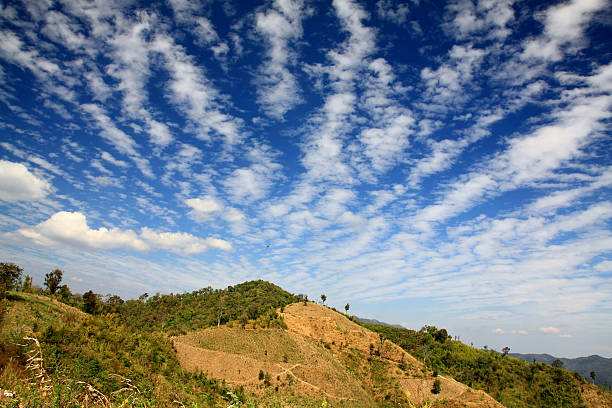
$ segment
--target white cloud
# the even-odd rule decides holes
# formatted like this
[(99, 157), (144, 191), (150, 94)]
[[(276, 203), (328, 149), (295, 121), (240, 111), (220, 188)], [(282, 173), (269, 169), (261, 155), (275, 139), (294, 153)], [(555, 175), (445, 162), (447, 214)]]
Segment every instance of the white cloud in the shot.
[(231, 250), (231, 244), (227, 241), (215, 238), (200, 238), (187, 233), (178, 232), (174, 233), (156, 231), (146, 227), (142, 228), (139, 234), (132, 230), (124, 230), (117, 228), (105, 228), (93, 229), (89, 227), (85, 215), (79, 212), (68, 212), (62, 211), (54, 214), (47, 220), (33, 227), (20, 229), (13, 234), (29, 239), (40, 245), (47, 246), (55, 246), (68, 245), (89, 250), (100, 250), (123, 249), (142, 252), (153, 250), (165, 250), (180, 254), (198, 254), (212, 248), (221, 249), (225, 251)]
[(273, 180), (279, 177), (278, 173), (281, 167), (276, 160), (277, 153), (273, 151), (266, 145), (254, 143), (248, 150), (246, 157), (252, 164), (248, 167), (239, 168), (233, 171), (222, 183), (226, 191), (234, 202), (240, 202), (244, 201), (251, 202), (259, 200), (265, 197), (273, 182)]
[(204, 198), (199, 198), (189, 199), (185, 201), (186, 204), (191, 208), (192, 208), (195, 213), (208, 214), (219, 211), (224, 207), (214, 199), (210, 197), (206, 197)]
[(200, 222), (213, 220), (216, 216), (229, 222), (236, 223), (244, 221), (245, 217), (244, 214), (235, 208), (226, 206), (221, 202), (214, 198), (209, 196), (198, 198), (193, 198), (185, 200), (186, 205), (191, 208), (189, 215), (192, 219)]
[(566, 46), (577, 46), (582, 39), (586, 25), (596, 12), (608, 6), (607, 0), (573, 0), (568, 2), (550, 7), (544, 14), (543, 21), (545, 26), (544, 33), (541, 37), (527, 41), (524, 45), (524, 50), (521, 57), (525, 59), (542, 59), (550, 61), (559, 61), (563, 56), (563, 52), (562, 48)]
[(507, 38), (511, 31), (507, 27), (508, 23), (514, 18), (514, 12), (512, 7), (514, 0), (481, 0), (474, 3), (470, 0), (461, 0), (455, 3), (451, 3), (448, 7), (453, 17), (450, 27), (454, 35), (459, 38), (475, 37), (479, 34), (483, 37), (491, 37), (501, 39)]
[(359, 137), (364, 146), (364, 153), (371, 161), (373, 169), (378, 172), (384, 172), (395, 163), (397, 157), (401, 157), (404, 151), (408, 146), (408, 136), (411, 132), (412, 127), (414, 120), (409, 113), (403, 113), (394, 117), (385, 127), (379, 128), (369, 128), (362, 131)]
[(203, 239), (187, 233), (180, 233), (160, 232), (152, 230), (148, 228), (142, 228), (140, 235), (141, 238), (154, 248), (161, 249), (176, 253), (187, 255), (201, 253), (211, 248), (220, 249), (226, 251), (232, 250), (231, 244), (227, 241), (215, 238), (209, 238)]
[(449, 54), (450, 59), (435, 70), (426, 67), (421, 72), (421, 79), (427, 84), (427, 93), (431, 98), (433, 102), (437, 105), (437, 109), (448, 109), (454, 104), (466, 102), (468, 96), (464, 91), (465, 87), (472, 81), (473, 74), (480, 65), (482, 60), (485, 55), (485, 51), (471, 46), (466, 46), (454, 45)]
[(104, 160), (116, 166), (124, 168), (128, 167), (128, 165), (125, 161), (119, 160), (114, 157), (106, 151), (102, 151), (100, 157)]
[(147, 108), (148, 96), (146, 90), (146, 81), (150, 74), (150, 44), (145, 40), (145, 36), (151, 31), (151, 24), (156, 24), (149, 15), (141, 13), (139, 21), (134, 23), (127, 20), (122, 21), (119, 25), (121, 29), (109, 42), (113, 51), (114, 63), (110, 64), (107, 71), (119, 81), (116, 89), (123, 93), (123, 105), (126, 112), (132, 119), (143, 121), (150, 136), (150, 141), (157, 146), (164, 147), (173, 141), (173, 136), (165, 124), (155, 120)]
[(26, 47), (22, 40), (17, 37), (14, 33), (7, 31), (0, 31), (0, 43), (2, 43), (0, 50), (0, 57), (13, 63), (28, 69), (34, 73), (39, 80), (45, 80), (51, 75), (60, 71), (60, 67), (56, 64), (40, 56), (37, 51), (25, 50)]
[(236, 169), (224, 182), (227, 192), (233, 197), (234, 201), (239, 201), (243, 199), (250, 201), (254, 201), (263, 198), (266, 194), (266, 192), (271, 184), (270, 181), (257, 172), (250, 168), (243, 168), (241, 169)]
[(141, 157), (137, 150), (137, 144), (131, 137), (117, 127), (106, 113), (103, 108), (96, 104), (85, 104), (81, 106), (83, 110), (91, 115), (95, 120), (98, 127), (102, 130), (101, 135), (108, 142), (120, 152), (130, 157), (142, 173), (148, 177), (154, 177), (149, 163), (147, 159)]
[(173, 39), (159, 34), (151, 45), (151, 50), (161, 53), (164, 58), (166, 68), (170, 74), (171, 78), (167, 89), (168, 95), (175, 104), (185, 109), (188, 117), (197, 127), (197, 136), (204, 140), (212, 140), (212, 136), (220, 135), (227, 145), (231, 146), (239, 143), (243, 137), (240, 131), (242, 121), (224, 112), (222, 108), (223, 104), (218, 101), (219, 93), (205, 76), (201, 68), (194, 63), (192, 57), (186, 54), (183, 48), (175, 43)]
[(546, 327), (539, 328), (539, 331), (546, 334), (554, 334), (561, 338), (573, 338), (573, 335), (567, 333), (563, 333), (562, 334), (561, 329), (555, 327), (550, 326)]
[(258, 100), (268, 115), (281, 120), (286, 112), (293, 108), (297, 103), (301, 102), (301, 98), (297, 80), (288, 68), (294, 64), (295, 58), (289, 42), (298, 40), (302, 34), (301, 21), (303, 17), (303, 2), (299, 0), (277, 0), (271, 9), (266, 12), (260, 12), (256, 14), (255, 21), (257, 32), (265, 38), (268, 47), (267, 52), (267, 59), (261, 69), (256, 82), (259, 86), (258, 93)]
[(141, 239), (137, 235), (134, 231), (128, 230), (124, 231), (119, 229), (109, 229), (102, 227), (98, 229), (91, 229), (88, 225), (84, 214), (77, 212), (67, 212), (63, 211), (54, 214), (47, 220), (32, 228), (20, 229), (17, 233), (36, 242), (41, 245), (49, 246), (62, 244), (91, 249), (104, 249), (123, 248), (140, 251), (145, 251), (149, 249), (147, 244)]
[(4, 160), (0, 160), (0, 200), (11, 202), (22, 201), (32, 201), (39, 200), (45, 197), (51, 189), (51, 185), (45, 180), (33, 174), (21, 163), (16, 163)]
[(529, 333), (525, 330), (506, 330), (499, 328), (496, 329), (491, 332), (495, 334), (513, 334), (526, 335)]
[[(573, 99), (569, 99), (567, 107), (554, 113), (554, 122), (537, 128), (528, 135), (510, 140), (508, 149), (494, 157), (480, 169), (474, 171), (451, 185), (440, 202), (423, 208), (415, 218), (420, 228), (427, 229), (427, 222), (446, 220), (472, 207), (488, 195), (494, 195), (552, 177), (554, 171), (583, 155), (582, 149), (597, 137), (597, 132), (603, 129), (602, 121), (611, 117), (612, 96), (599, 94), (599, 90), (587, 87), (581, 89)], [(580, 92), (595, 91), (584, 96)], [(601, 69), (597, 75), (601, 75)]]
[(387, 20), (399, 25), (406, 23), (407, 17), (409, 14), (410, 10), (407, 3), (393, 4), (398, 2), (391, 0), (379, 0), (377, 3), (377, 12), (380, 17)]

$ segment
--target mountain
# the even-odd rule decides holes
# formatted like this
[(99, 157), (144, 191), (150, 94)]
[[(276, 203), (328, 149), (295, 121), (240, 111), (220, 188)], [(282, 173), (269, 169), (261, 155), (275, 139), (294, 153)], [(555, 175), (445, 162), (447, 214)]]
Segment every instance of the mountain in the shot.
[(446, 330), (428, 326), (419, 331), (357, 321), (329, 308), (299, 298), (268, 282), (253, 281), (220, 290), (208, 288), (189, 293), (147, 296), (125, 302), (112, 296), (103, 301), (94, 294), (48, 297), (33, 293), (9, 292), (8, 298), (0, 301), (0, 387), (15, 394), (8, 402), (0, 397), (0, 406), (60, 407), (168, 407), (172, 406), (201, 407), (390, 407), (489, 408), (515, 407), (612, 407), (612, 394), (567, 371), (540, 363), (532, 364), (493, 352), (474, 349), (451, 339)]
[(361, 322), (373, 324), (389, 326), (399, 328), (403, 328), (403, 326), (395, 324), (392, 324), (384, 322), (374, 319), (363, 318), (355, 316), (353, 318)]
[(545, 363), (551, 365), (557, 359), (563, 362), (563, 368), (570, 371), (578, 373), (587, 380), (591, 381), (590, 373), (593, 371), (595, 374), (595, 384), (606, 387), (612, 386), (612, 358), (606, 358), (596, 355), (586, 357), (572, 358), (560, 358), (552, 356), (548, 354), (530, 354), (510, 353), (509, 355), (516, 358), (530, 362), (536, 361)]

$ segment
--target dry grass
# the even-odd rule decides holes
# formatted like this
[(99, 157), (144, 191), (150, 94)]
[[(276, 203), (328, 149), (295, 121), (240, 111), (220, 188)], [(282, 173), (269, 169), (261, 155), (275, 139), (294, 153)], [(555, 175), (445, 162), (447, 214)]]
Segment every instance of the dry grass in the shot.
[[(460, 406), (479, 407), (504, 407), (485, 393), (474, 391), (453, 379), (440, 376), (436, 378), (422, 372), (422, 363), (390, 341), (382, 341), (378, 335), (349, 320), (342, 314), (325, 307), (312, 303), (297, 303), (285, 307), (283, 315), (289, 331), (308, 337), (328, 345), (338, 354), (351, 350), (362, 355), (361, 374), (364, 381), (374, 392), (375, 397), (379, 399), (388, 394), (399, 391), (404, 395), (409, 395), (410, 400), (419, 405), (425, 404), (429, 401), (443, 400), (450, 403), (457, 402)], [(441, 393), (432, 395), (433, 383), (437, 378), (441, 384)], [(403, 359), (405, 366), (405, 370), (398, 369)], [(368, 358), (374, 361), (367, 364)]]
[[(441, 393), (432, 395), (434, 377), (422, 373), (422, 364), (390, 341), (382, 341), (378, 335), (356, 324), (339, 313), (312, 303), (297, 303), (285, 307), (282, 315), (289, 330), (240, 329), (220, 326), (173, 338), (182, 367), (188, 370), (208, 372), (212, 376), (243, 387), (262, 396), (273, 389), (277, 394), (298, 395), (309, 398), (327, 399), (356, 406), (377, 406), (385, 399), (394, 398), (422, 406), (444, 401), (444, 406), (483, 407), (503, 407), (484, 392), (474, 391), (450, 378), (437, 377), (441, 384)], [(260, 371), (266, 374), (264, 381), (259, 378)], [(404, 369), (399, 369), (403, 362)]]
[(606, 391), (601, 389), (601, 388), (589, 383), (587, 383), (582, 386), (582, 392), (581, 394), (585, 404), (589, 408), (607, 408), (612, 407), (612, 393)]
[[(261, 395), (272, 389), (281, 394), (293, 394), (315, 398), (327, 398), (338, 401), (347, 400), (356, 401), (368, 405), (372, 402), (367, 392), (361, 390), (359, 382), (334, 356), (332, 352), (319, 344), (296, 334), (281, 330), (254, 330), (222, 327), (207, 329), (173, 339), (182, 367), (189, 370), (208, 372), (211, 376), (222, 379), (231, 384), (243, 386), (248, 390)], [(260, 370), (266, 374), (268, 381), (259, 379)]]

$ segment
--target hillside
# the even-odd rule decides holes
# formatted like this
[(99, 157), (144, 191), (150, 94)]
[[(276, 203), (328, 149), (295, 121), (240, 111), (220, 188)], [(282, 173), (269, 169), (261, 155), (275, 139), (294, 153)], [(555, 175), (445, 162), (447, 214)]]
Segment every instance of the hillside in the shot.
[(419, 331), (358, 322), (363, 326), (378, 333), (384, 338), (394, 342), (438, 372), (450, 375), (454, 378), (474, 388), (485, 391), (507, 407), (527, 408), (534, 407), (612, 407), (612, 394), (589, 383), (577, 375), (566, 370), (552, 367), (542, 363), (531, 364), (524, 361), (500, 354), (492, 350), (479, 350), (457, 341), (453, 341), (444, 329), (439, 330), (428, 325)]
[[(422, 364), (393, 343), (381, 340), (378, 335), (352, 322), (342, 314), (312, 303), (295, 303), (284, 308), (280, 315), (288, 330), (244, 327), (216, 327), (173, 338), (183, 368), (195, 371), (204, 371), (227, 382), (259, 395), (265, 395), (273, 390), (284, 406), (320, 406), (320, 401), (327, 401), (335, 406), (361, 407), (425, 405), (435, 401), (439, 407), (503, 407), (485, 393), (474, 390), (447, 377), (433, 377), (432, 373), (423, 369)], [(434, 382), (438, 382), (440, 390), (434, 394)]]
[(586, 357), (572, 358), (560, 358), (552, 356), (548, 354), (527, 354), (511, 353), (508, 355), (529, 362), (537, 361), (551, 365), (557, 359), (563, 362), (563, 368), (569, 371), (576, 372), (586, 379), (592, 381), (590, 374), (593, 370), (595, 374), (595, 384), (605, 387), (612, 387), (612, 358), (606, 358), (596, 355)]
[(45, 297), (31, 294), (13, 294), (1, 304), (0, 323), (0, 388), (12, 390), (15, 394), (14, 404), (10, 401), (0, 402), (0, 406), (16, 406), (19, 401), (26, 407), (75, 407), (84, 406), (163, 407), (176, 406), (176, 401), (187, 406), (206, 403), (212, 405), (225, 400), (229, 390), (217, 381), (202, 375), (186, 372), (181, 369), (171, 342), (161, 334), (135, 330), (119, 323), (117, 318), (110, 315), (98, 316), (88, 315), (75, 308)]
[(267, 312), (296, 301), (296, 297), (273, 284), (262, 280), (245, 282), (225, 289), (214, 289), (210, 287), (189, 293), (162, 295), (157, 294), (140, 300), (130, 300), (121, 304), (115, 310), (126, 325), (140, 329), (153, 330), (159, 330), (171, 334), (184, 334), (188, 332), (239, 319), (254, 319)]
[(0, 388), (15, 391), (16, 399), (0, 401), (0, 406), (53, 407), (168, 407), (172, 406), (203, 407), (415, 407), (612, 407), (611, 394), (566, 371), (540, 363), (532, 364), (492, 351), (477, 350), (450, 339), (446, 331), (429, 326), (418, 332), (401, 328), (352, 321), (343, 314), (310, 302), (293, 303), (297, 297), (268, 282), (254, 281), (219, 290), (208, 288), (190, 293), (152, 296), (124, 302), (114, 296), (103, 301), (95, 295), (89, 305), (77, 297), (66, 297), (60, 294), (53, 298), (22, 292), (9, 292), (9, 298), (0, 302)]

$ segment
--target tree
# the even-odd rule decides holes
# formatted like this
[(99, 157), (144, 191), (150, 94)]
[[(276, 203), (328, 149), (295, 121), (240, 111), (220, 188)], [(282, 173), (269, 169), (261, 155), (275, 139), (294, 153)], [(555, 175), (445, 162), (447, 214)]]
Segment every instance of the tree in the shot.
[(323, 306), (327, 298), (325, 294), (321, 294), (321, 297), (320, 295), (322, 302)]
[(595, 381), (596, 373), (593, 371), (591, 371), (590, 374), (591, 379), (592, 379), (594, 385)]
[(32, 278), (30, 275), (26, 275), (23, 282), (22, 291), (27, 293), (31, 293), (32, 291), (32, 282), (33, 284)]
[(345, 311), (347, 314), (350, 307), (350, 305), (351, 304), (347, 303), (344, 308), (345, 308)]
[(95, 314), (97, 310), (98, 306), (98, 297), (94, 292), (90, 290), (83, 295), (84, 309), (85, 312), (91, 314)]
[(47, 288), (51, 294), (55, 294), (58, 289), (60, 288), (60, 284), (62, 280), (63, 273), (60, 269), (56, 269), (51, 272), (45, 275), (45, 279), (44, 283)]
[(563, 366), (563, 362), (561, 360), (557, 359), (553, 361), (552, 366), (556, 368), (562, 368)]
[(13, 289), (17, 287), (20, 282), (21, 276), (23, 271), (24, 270), (17, 265), (13, 263), (0, 263), (0, 298), (4, 299), (6, 296), (6, 292)]
[(59, 294), (63, 301), (67, 301), (72, 297), (72, 293), (69, 288), (68, 285), (62, 285), (59, 289), (58, 294)]
[(243, 330), (248, 322), (248, 317), (246, 313), (244, 311), (239, 317), (239, 322), (241, 326), (241, 327)]
[(217, 327), (220, 327), (221, 319), (224, 313), (224, 310), (222, 309), (218, 309), (217, 314)]
[(121, 306), (124, 302), (122, 298), (120, 297), (121, 296), (108, 294), (106, 300), (107, 310), (111, 312), (112, 313), (119, 313)]
[(502, 356), (506, 356), (509, 352), (510, 351), (510, 347), (506, 346), (503, 348), (502, 349)]

